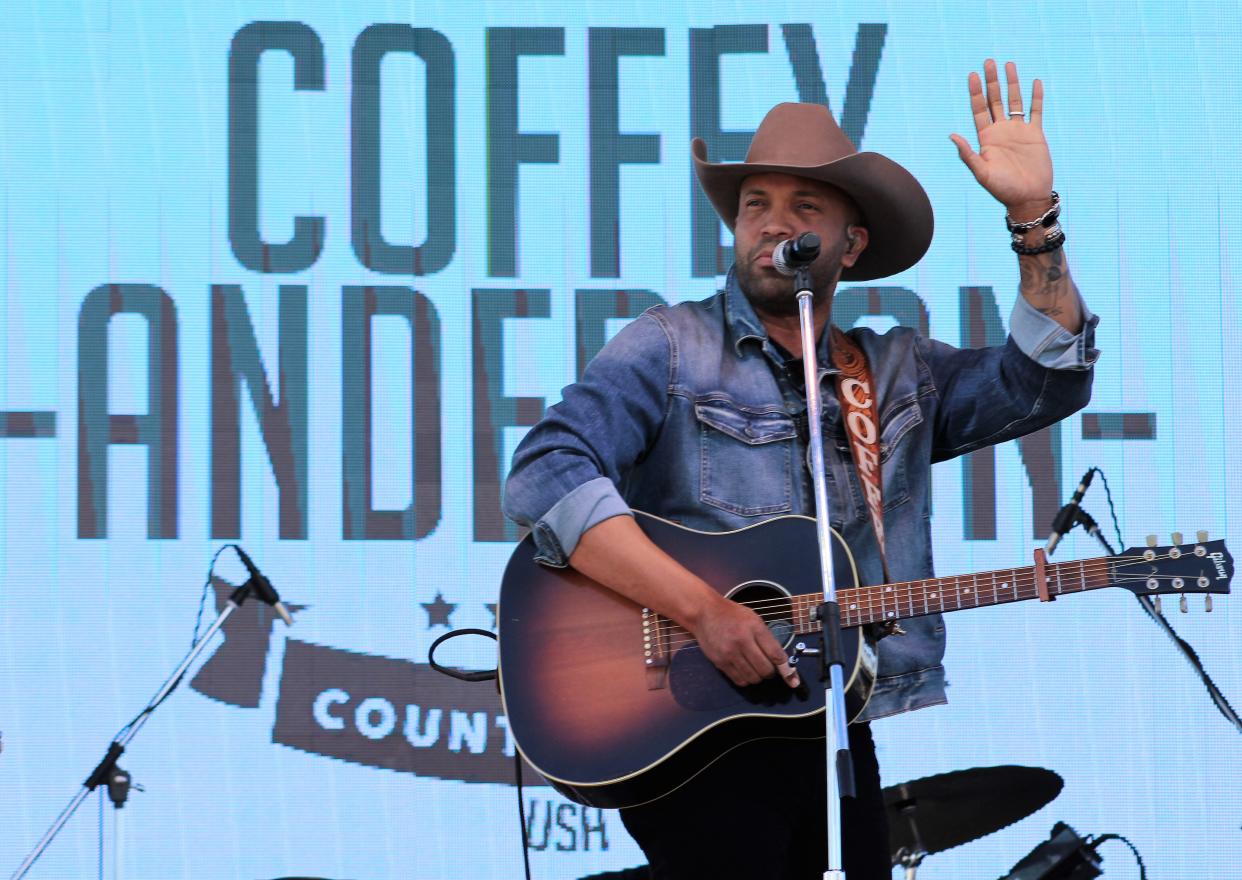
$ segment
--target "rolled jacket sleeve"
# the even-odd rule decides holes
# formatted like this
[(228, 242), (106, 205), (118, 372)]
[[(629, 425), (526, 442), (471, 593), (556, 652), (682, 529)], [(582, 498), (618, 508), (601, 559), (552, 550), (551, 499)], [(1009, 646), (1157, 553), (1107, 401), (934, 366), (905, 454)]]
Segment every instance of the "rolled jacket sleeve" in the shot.
[(975, 349), (958, 349), (940, 342), (920, 339), (919, 352), (927, 367), (937, 397), (932, 461), (941, 461), (1031, 433), (1066, 418), (1086, 405), (1090, 398), (1094, 364), (1100, 354), (1094, 347), (1094, 331), (1099, 319), (1083, 306), (1083, 329), (1076, 335), (1036, 310), (1019, 295), (1011, 317), (1010, 333), (1004, 345)]
[(503, 511), (510, 519), (531, 529), (539, 561), (558, 567), (566, 566), (583, 533), (606, 518), (632, 514), (619, 489), (628, 473), (655, 441), (667, 412), (672, 355), (670, 341), (659, 321), (641, 315), (618, 333), (588, 365), (581, 380), (564, 389), (563, 396), (527, 434), (517, 448), (504, 491)]
[(1099, 352), (1094, 346), (1095, 329), (1099, 319), (1088, 309), (1076, 291), (1082, 311), (1083, 329), (1074, 335), (1053, 319), (1039, 312), (1021, 294), (1017, 298), (1010, 316), (1010, 334), (1021, 351), (1043, 367), (1056, 370), (1087, 370), (1098, 360)]

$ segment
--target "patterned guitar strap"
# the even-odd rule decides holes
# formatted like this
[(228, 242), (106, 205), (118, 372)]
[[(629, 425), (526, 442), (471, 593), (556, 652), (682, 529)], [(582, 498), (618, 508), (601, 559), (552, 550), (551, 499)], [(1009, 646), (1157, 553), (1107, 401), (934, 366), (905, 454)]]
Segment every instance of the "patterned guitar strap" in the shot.
[[(832, 329), (833, 362), (839, 371), (835, 383), (853, 461), (858, 474), (877, 540), (885, 583), (892, 583), (887, 564), (880, 459), (880, 429), (872, 376), (865, 355), (845, 333), (833, 324)], [(898, 621), (885, 623), (884, 635), (904, 634)]]

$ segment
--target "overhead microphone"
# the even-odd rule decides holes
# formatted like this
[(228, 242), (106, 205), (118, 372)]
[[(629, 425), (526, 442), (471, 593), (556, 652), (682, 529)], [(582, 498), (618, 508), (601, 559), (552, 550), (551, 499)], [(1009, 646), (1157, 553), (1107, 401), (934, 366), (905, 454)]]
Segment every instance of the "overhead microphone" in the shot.
[(292, 618), (288, 611), (281, 601), (276, 591), (270, 582), (262, 573), (240, 546), (234, 545), (235, 550), (250, 576), (248, 583), (252, 588), (256, 597), (267, 604), (271, 605), (287, 626), (292, 626)]
[(1098, 530), (1094, 520), (1081, 510), (1080, 505), (1085, 493), (1093, 478), (1096, 468), (1092, 466), (1084, 475), (1069, 502), (1059, 510), (1053, 520), (1051, 534), (1045, 548), (1045, 555), (1051, 556), (1062, 537), (1072, 529), (1076, 523), (1082, 522), (1088, 526), (1089, 531), (1093, 529)]
[(810, 265), (819, 255), (821, 244), (819, 236), (812, 232), (805, 232), (795, 238), (784, 240), (777, 244), (771, 255), (773, 266), (780, 274), (792, 277), (796, 274), (797, 269)]

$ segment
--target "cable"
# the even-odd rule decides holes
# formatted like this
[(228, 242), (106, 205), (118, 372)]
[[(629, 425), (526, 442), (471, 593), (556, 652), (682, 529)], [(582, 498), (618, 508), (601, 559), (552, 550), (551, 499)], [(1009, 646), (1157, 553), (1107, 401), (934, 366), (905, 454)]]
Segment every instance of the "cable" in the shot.
[(498, 642), (498, 636), (489, 630), (474, 628), (463, 628), (448, 632), (435, 639), (428, 650), (428, 662), (432, 669), (440, 673), (462, 681), (471, 682), (494, 680), (497, 676), (497, 669), (470, 672), (443, 666), (433, 659), (436, 649), (444, 642), (461, 636), (472, 635), (486, 636)]
[(1094, 838), (1089, 845), (1093, 852), (1098, 849), (1101, 844), (1110, 840), (1118, 840), (1124, 842), (1134, 854), (1140, 870), (1140, 880), (1146, 880), (1145, 865), (1137, 849), (1128, 839), (1121, 835), (1113, 833), (1110, 833)]
[[(211, 584), (215, 565), (221, 553), (230, 547), (237, 548), (237, 544), (226, 544), (219, 548), (213, 556), (210, 562), (200, 601), (190, 648), (187, 655), (192, 651), (198, 642), (198, 635), (207, 593)], [(144, 716), (151, 713), (176, 690), (185, 674), (183, 672), (162, 699), (155, 703), (149, 704), (124, 726), (120, 730), (113, 739), (114, 743), (118, 740)]]
[(514, 758), (519, 820), (522, 837), (522, 847), (525, 875), (526, 880), (531, 880), (531, 873), (529, 857), (529, 833), (524, 806), (523, 784), (522, 777), (522, 767), (523, 757), (516, 749)]
[(230, 547), (237, 549), (237, 544), (225, 544), (220, 547), (212, 557), (200, 597), (193, 636), (191, 642), (191, 648), (198, 643), (198, 635), (206, 599), (211, 587), (215, 565), (221, 553)]
[(1118, 522), (1118, 520), (1110, 488), (1106, 477), (1102, 469), (1098, 467), (1093, 467), (1092, 470), (1099, 474), (1104, 485), (1107, 501), (1117, 537), (1119, 547), (1124, 548), (1124, 540)]
[[(497, 678), (497, 669), (478, 671), (466, 671), (441, 665), (434, 658), (435, 651), (444, 642), (460, 636), (475, 635), (484, 636), (498, 641), (497, 634), (489, 630), (474, 628), (463, 628), (448, 632), (435, 639), (428, 650), (428, 663), (435, 671), (461, 681), (472, 682), (492, 680)], [(522, 850), (526, 880), (531, 880), (531, 873), (529, 855), (529, 833), (526, 818), (523, 790), (522, 769), (523, 756), (515, 749), (514, 760), (519, 822), (522, 839)]]
[[(1137, 600), (1150, 619), (1166, 633), (1197, 673), (1218, 710), (1238, 731), (1242, 734), (1242, 720), (1208, 674), (1195, 650), (1176, 633), (1168, 619), (1156, 612), (1154, 604), (1150, 596), (1136, 595)], [(1093, 467), (1104, 483), (1108, 504), (1120, 546), (1124, 547), (1125, 542), (1122, 536), (1107, 479), (1102, 469), (1098, 467)]]

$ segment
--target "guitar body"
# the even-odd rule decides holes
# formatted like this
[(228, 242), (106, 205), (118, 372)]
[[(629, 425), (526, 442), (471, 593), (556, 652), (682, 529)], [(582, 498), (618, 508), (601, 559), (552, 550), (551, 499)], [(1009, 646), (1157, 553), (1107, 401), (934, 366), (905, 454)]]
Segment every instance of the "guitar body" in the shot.
[[(823, 738), (825, 698), (817, 656), (803, 657), (798, 666), (804, 684), (795, 691), (776, 678), (752, 687), (737, 688), (710, 663), (686, 633), (573, 570), (550, 568), (535, 562), (534, 544), (529, 536), (518, 546), (504, 574), (498, 610), (499, 682), (509, 727), (522, 754), (560, 792), (579, 803), (610, 808), (639, 805), (677, 788), (731, 748), (757, 738)], [(778, 517), (739, 531), (715, 534), (696, 531), (641, 513), (637, 521), (655, 543), (723, 594), (737, 601), (759, 602), (771, 629), (790, 653), (796, 641), (820, 649), (819, 632), (796, 635), (785, 597), (821, 592), (815, 521), (804, 517)], [(875, 679), (876, 655), (871, 639), (861, 627), (843, 630), (847, 710), (851, 719), (863, 710)], [(856, 571), (847, 547), (834, 531), (834, 558), (839, 590), (856, 586)]]

